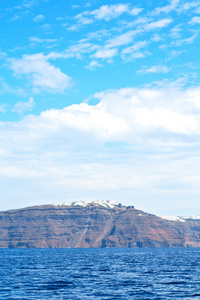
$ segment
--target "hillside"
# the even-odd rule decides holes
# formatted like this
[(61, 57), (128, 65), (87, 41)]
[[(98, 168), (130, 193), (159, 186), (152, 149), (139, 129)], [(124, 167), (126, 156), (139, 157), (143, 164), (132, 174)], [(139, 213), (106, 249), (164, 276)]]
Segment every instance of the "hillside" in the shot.
[(136, 209), (132, 206), (124, 206), (118, 203), (106, 201), (98, 201), (89, 203), (80, 202), (35, 206), (22, 209), (0, 212), (0, 248), (27, 248), (34, 247), (38, 248), (57, 247), (118, 247), (184, 247), (188, 246), (195, 247), (200, 247), (200, 221), (198, 218), (172, 219), (165, 219)]

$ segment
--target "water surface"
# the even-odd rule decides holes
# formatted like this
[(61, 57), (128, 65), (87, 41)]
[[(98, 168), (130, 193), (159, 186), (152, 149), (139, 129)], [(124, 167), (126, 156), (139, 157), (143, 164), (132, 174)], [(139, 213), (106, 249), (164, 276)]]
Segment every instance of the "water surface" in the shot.
[(99, 299), (157, 299), (200, 299), (200, 248), (193, 249), (189, 248), (161, 248), (157, 249), (0, 249), (0, 299)]

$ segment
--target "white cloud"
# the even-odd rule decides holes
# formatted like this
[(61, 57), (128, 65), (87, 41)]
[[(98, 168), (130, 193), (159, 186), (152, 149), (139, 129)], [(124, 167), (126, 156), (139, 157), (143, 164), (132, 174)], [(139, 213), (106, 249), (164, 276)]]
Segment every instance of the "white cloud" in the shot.
[[(12, 186), (13, 197), (35, 200), (35, 190), (39, 191), (39, 201), (53, 202), (55, 197), (60, 200), (66, 197), (72, 198), (97, 197), (113, 197), (136, 203), (138, 198), (145, 202), (144, 208), (148, 211), (148, 204), (157, 206), (154, 199), (158, 198), (158, 205), (164, 205), (164, 193), (167, 207), (168, 198), (177, 200), (176, 196), (185, 197), (185, 186), (190, 178), (196, 188), (199, 204), (199, 187), (193, 178), (199, 178), (199, 174), (200, 94), (199, 88), (187, 89), (163, 84), (156, 88), (130, 88), (104, 91), (93, 96), (94, 101), (69, 106), (64, 109), (44, 111), (38, 116), (23, 116), (21, 122), (0, 122), (0, 178), (2, 199), (9, 199), (9, 187)], [(163, 40), (168, 47), (167, 56), (175, 57), (183, 51), (174, 51), (169, 37), (181, 34), (180, 41), (175, 41), (182, 45), (193, 42), (195, 37), (179, 31), (180, 27), (176, 26), (185, 18), (181, 28), (186, 28), (189, 20), (193, 24), (199, 24), (197, 13), (185, 15), (178, 20), (171, 12), (174, 10), (178, 13), (182, 7), (175, 1), (164, 1), (170, 4), (161, 10), (159, 17), (150, 13), (144, 14), (142, 18), (135, 17), (142, 9), (133, 8), (131, 3), (126, 10), (115, 10), (111, 16), (110, 4), (96, 11), (88, 8), (88, 12), (80, 14), (75, 20), (76, 28), (96, 22), (95, 26), (90, 26), (91, 35), (84, 31), (80, 34), (76, 34), (64, 45), (61, 39), (58, 45), (63, 48), (58, 52), (52, 52), (48, 55), (26, 55), (18, 59), (10, 59), (11, 67), (16, 76), (27, 77), (35, 90), (45, 90), (53, 92), (64, 91), (70, 84), (69, 78), (60, 64), (61, 71), (53, 59), (62, 58), (74, 58), (68, 61), (72, 65), (75, 59), (83, 59), (76, 64), (92, 69), (103, 66), (103, 59), (108, 60), (122, 55), (126, 58), (141, 58), (149, 54), (146, 50), (149, 43)], [(155, 77), (152, 73), (166, 73), (173, 70), (164, 65), (167, 59), (163, 57), (163, 63), (152, 59), (151, 63), (145, 60), (146, 68), (142, 71), (149, 73), (148, 78)], [(25, 98), (27, 102), (18, 102), (13, 110), (26, 114), (33, 108), (34, 102)], [(41, 32), (34, 37), (30, 38), (30, 42), (42, 47), (44, 43), (53, 43), (57, 40), (44, 38)], [(160, 43), (147, 48), (159, 55)], [(194, 197), (194, 189), (188, 189), (188, 200)], [(168, 189), (174, 184), (173, 189), (177, 189), (180, 183), (180, 194)], [(0, 106), (2, 112), (11, 107)], [(63, 18), (63, 22), (70, 23), (71, 19)], [(130, 73), (140, 68), (132, 67)], [(31, 19), (36, 15), (29, 12)], [(62, 33), (68, 27), (61, 27)], [(189, 4), (184, 6), (186, 12)], [(190, 28), (191, 35), (195, 32)], [(78, 38), (84, 39), (74, 42)], [(146, 197), (139, 197), (146, 193)], [(123, 67), (128, 69), (128, 64)], [(159, 198), (163, 199), (161, 204)]]
[[(183, 140), (189, 136), (196, 136), (197, 138), (200, 133), (200, 124), (199, 120), (200, 110), (200, 88), (196, 88), (184, 90), (166, 86), (161, 88), (126, 88), (95, 93), (92, 97), (100, 102), (94, 106), (87, 103), (75, 104), (59, 110), (53, 109), (42, 112), (39, 116), (27, 116), (20, 122), (13, 125), (13, 130), (17, 130), (18, 134), (22, 130), (26, 132), (27, 138), (22, 145), (19, 139), (19, 146), (22, 147), (24, 143), (30, 146), (37, 140), (44, 141), (49, 139), (64, 139), (62, 143), (70, 139), (79, 143), (77, 136), (83, 136), (80, 140), (84, 139), (86, 143), (91, 143), (91, 137), (95, 140), (128, 142), (132, 144), (143, 138), (146, 140), (148, 135), (151, 140), (153, 135), (156, 140), (156, 133), (158, 138), (168, 143), (171, 134), (183, 135)], [(31, 107), (35, 104), (31, 97), (30, 100), (19, 105), (18, 108)], [(162, 136), (158, 133), (163, 130)], [(58, 143), (61, 148), (61, 141)], [(54, 140), (53, 145), (57, 144)]]
[(125, 13), (127, 13), (133, 16), (136, 16), (144, 9), (135, 7), (131, 8), (129, 4), (112, 4), (110, 5), (103, 5), (97, 9), (90, 11), (88, 10), (76, 15), (75, 19), (77, 20), (77, 23), (69, 27), (68, 26), (68, 30), (79, 30), (82, 26), (91, 24), (96, 21), (101, 20), (109, 21), (115, 18), (119, 17)]
[(140, 30), (132, 30), (134, 31), (129, 31), (114, 38), (112, 38), (106, 41), (105, 47), (107, 48), (111, 48), (121, 46), (128, 44), (132, 41), (134, 36), (141, 32)]
[(102, 67), (104, 66), (97, 61), (95, 60), (92, 60), (89, 64), (89, 65), (85, 67), (92, 70), (95, 69), (97, 67)]
[(81, 18), (77, 24), (72, 25), (67, 28), (67, 30), (72, 31), (76, 31), (80, 30), (80, 29), (82, 26), (83, 25), (91, 24), (92, 22), (91, 20), (87, 18), (88, 19), (84, 18)]
[(39, 23), (38, 22), (44, 21), (45, 17), (44, 15), (38, 15), (33, 18), (33, 22)]
[(153, 129), (156, 128), (162, 128), (168, 131), (178, 133), (182, 133), (186, 134), (194, 131), (198, 129), (198, 123), (192, 115), (186, 115), (171, 111), (167, 109), (163, 109), (157, 108), (151, 110), (144, 108), (140, 109), (138, 109), (136, 117), (136, 120), (142, 127), (147, 128), (149, 127)]
[[(100, 102), (95, 105), (84, 103), (69, 106), (59, 110), (53, 109), (42, 112), (39, 116), (28, 115), (19, 122), (1, 123), (0, 140), (0, 172), (1, 194), (4, 199), (10, 199), (11, 192), (8, 187), (12, 184), (12, 194), (18, 206), (55, 202), (55, 197), (60, 202), (75, 199), (93, 198), (98, 199), (110, 199), (122, 201), (127, 204), (131, 203), (137, 207), (151, 211), (152, 204), (162, 210), (167, 209), (169, 202), (169, 192), (174, 205), (179, 205), (178, 196), (181, 201), (193, 198), (194, 204), (199, 204), (199, 187), (196, 183), (200, 167), (199, 163), (200, 105), (200, 88), (185, 89), (171, 85), (165, 85), (161, 87), (143, 88), (125, 88), (117, 90), (109, 90), (94, 94), (92, 98)], [(7, 202), (13, 209), (15, 203)], [(186, 181), (189, 176), (190, 182)], [(37, 189), (37, 200), (35, 195)], [(161, 196), (163, 201), (159, 202)]]
[(12, 112), (17, 112), (19, 114), (23, 114), (27, 111), (32, 111), (33, 107), (34, 109), (35, 103), (33, 97), (30, 97), (29, 101), (27, 102), (17, 102), (14, 106), (12, 110)]
[(53, 52), (49, 53), (46, 57), (48, 59), (67, 58), (72, 58), (74, 57), (78, 59), (83, 59), (83, 55), (89, 53), (93, 52), (99, 48), (98, 46), (88, 42), (81, 42), (81, 41), (77, 43), (77, 44), (69, 46), (67, 49), (61, 52)]
[(185, 12), (193, 8), (195, 8), (199, 5), (198, 1), (193, 1), (182, 3), (182, 1), (178, 0), (171, 0), (169, 5), (167, 5), (163, 7), (157, 7), (152, 13), (153, 15), (162, 14), (160, 13), (168, 14), (173, 11), (175, 11), (179, 13)]
[(43, 39), (35, 37), (29, 37), (29, 41), (32, 43), (37, 44), (46, 43), (44, 42), (49, 43), (54, 43), (58, 40), (56, 39), (47, 39), (43, 38)]
[(123, 89), (98, 93), (94, 95), (95, 98), (100, 99), (102, 105), (107, 108), (107, 111), (113, 115), (119, 117), (126, 122), (126, 127), (124, 127), (124, 137), (126, 140), (126, 132), (128, 132), (130, 136), (138, 133), (142, 134), (141, 129), (150, 132), (153, 130), (158, 130), (161, 128), (169, 132), (174, 132), (182, 134), (192, 134), (196, 133), (200, 130), (199, 123), (196, 116), (196, 113), (191, 114), (193, 103), (197, 110), (198, 107), (198, 115), (199, 113), (199, 103), (198, 96), (200, 92), (199, 88), (188, 90), (186, 92), (175, 90), (167, 91), (167, 89), (131, 89)]
[(139, 41), (137, 42), (132, 46), (126, 48), (122, 50), (122, 54), (129, 54), (135, 51), (137, 51), (144, 47), (148, 45), (148, 42), (146, 41)]
[(179, 56), (180, 55), (185, 51), (183, 50), (180, 51), (174, 50), (170, 52), (169, 55), (169, 59), (172, 59)]
[(118, 51), (117, 49), (101, 49), (99, 50), (91, 56), (94, 57), (104, 59), (110, 59), (115, 56), (116, 56), (116, 55)]
[(118, 47), (123, 46), (130, 43), (133, 40), (134, 36), (141, 32), (140, 30), (136, 30), (132, 31), (129, 31), (116, 37), (110, 39), (106, 41), (104, 47), (103, 47), (99, 49), (93, 54), (90, 56), (92, 57), (104, 59), (110, 59), (117, 55), (118, 51)]
[(71, 6), (73, 8), (71, 9), (76, 9), (80, 7), (79, 5), (75, 4)]
[(200, 6), (199, 6), (195, 9), (195, 13), (198, 13), (199, 15), (200, 11)]
[(195, 87), (197, 88), (191, 88), (186, 91), (186, 96), (189, 102), (190, 102), (195, 105), (193, 106), (197, 108), (195, 109), (200, 109), (200, 102), (199, 91), (199, 87)]
[(177, 45), (175, 46), (180, 46), (186, 44), (192, 44), (198, 35), (196, 32), (195, 34), (188, 38), (182, 39), (183, 40), (178, 40), (172, 43), (173, 44)]
[(155, 34), (151, 39), (152, 41), (157, 42), (162, 41), (162, 38), (157, 34)]
[(81, 13), (76, 16), (76, 20), (77, 19), (79, 24), (83, 25), (87, 25), (92, 23), (93, 22), (90, 18), (86, 17), (89, 13), (90, 12), (86, 11), (82, 13)]
[(78, 59), (82, 59), (82, 54), (87, 53), (93, 52), (94, 50), (98, 48), (97, 46), (92, 44), (93, 43), (81, 42), (76, 44), (75, 45), (69, 46), (67, 50), (63, 52), (63, 57), (65, 58), (72, 57), (76, 57)]
[(100, 9), (92, 10), (94, 11), (90, 12), (90, 15), (94, 16), (97, 19), (103, 19), (107, 21), (108, 21), (111, 19), (119, 17), (119, 16), (128, 11), (129, 7), (127, 4), (117, 4), (115, 5), (104, 5), (99, 8)]
[(180, 33), (182, 30), (180, 23), (179, 25), (177, 25), (173, 28), (171, 30), (171, 36), (174, 38), (179, 38), (180, 37)]
[(109, 31), (105, 29), (100, 29), (102, 30), (92, 31), (94, 32), (89, 32), (86, 36), (86, 37), (80, 40), (79, 39), (79, 43), (84, 43), (95, 39), (100, 41), (106, 37), (110, 35)]
[(153, 21), (153, 19), (145, 16), (146, 17), (139, 17), (135, 20), (134, 21), (129, 23), (131, 27), (137, 25), (145, 24), (149, 22)]
[(144, 74), (151, 73), (167, 73), (169, 72), (169, 68), (167, 66), (163, 66), (159, 65), (157, 66), (152, 66), (148, 68), (144, 68), (143, 70), (140, 70), (140, 73), (146, 73)]
[(21, 75), (25, 75), (30, 76), (32, 83), (34, 88), (38, 90), (47, 90), (53, 92), (64, 92), (64, 90), (70, 86), (70, 77), (60, 71), (60, 69), (55, 67), (48, 62), (46, 57), (41, 53), (37, 54), (31, 55), (25, 55), (20, 59), (14, 58), (10, 59), (10, 67), (14, 72), (14, 76)]
[(166, 13), (166, 14), (172, 11), (177, 9), (179, 5), (180, 1), (181, 0), (171, 0), (169, 5), (162, 7), (157, 7), (153, 13), (155, 14)]
[(194, 17), (193, 17), (189, 23), (191, 24), (195, 24), (196, 23), (200, 24), (200, 17), (196, 16)]
[(147, 30), (152, 30), (165, 27), (169, 25), (172, 21), (172, 19), (167, 18), (157, 21), (152, 22), (147, 24), (145, 24), (144, 29)]
[(142, 53), (144, 52), (135, 52), (133, 53), (132, 53), (128, 59), (128, 60), (133, 58), (134, 59), (143, 58), (148, 55), (150, 54), (147, 52)]
[(42, 28), (44, 30), (46, 34), (52, 34), (54, 31), (53, 27), (54, 29), (54, 25), (50, 24), (45, 24), (41, 26), (41, 30)]
[(129, 13), (130, 15), (134, 15), (134, 16), (139, 14), (143, 9), (144, 8), (132, 8)]
[(196, 8), (198, 5), (199, 7), (199, 2), (197, 1), (192, 1), (184, 3), (181, 7), (181, 10), (186, 11), (191, 10), (189, 9)]
[[(16, 95), (21, 96), (26, 96), (26, 94), (24, 90), (22, 88), (18, 87), (12, 87), (7, 84), (4, 79), (0, 77), (0, 95), (6, 94), (7, 93)], [(9, 106), (8, 104), (2, 104), (2, 110), (6, 109), (6, 111)], [(5, 105), (5, 107), (3, 106)]]
[(38, 6), (41, 2), (47, 2), (50, 0), (25, 0), (22, 2), (22, 6), (28, 9), (32, 9), (34, 6)]
[(107, 139), (108, 137), (113, 138), (120, 136), (126, 131), (126, 121), (108, 111), (106, 106), (103, 102), (95, 106), (91, 106), (86, 103), (83, 103), (79, 105), (72, 105), (62, 110), (50, 110), (42, 113), (40, 119), (45, 123), (55, 125), (57, 128), (62, 127), (80, 131), (81, 132), (88, 132), (95, 136), (97, 134), (99, 137)]
[(127, 47), (122, 50), (122, 58), (127, 60), (134, 59), (142, 58), (149, 54), (149, 53), (145, 51), (144, 53), (138, 51), (142, 48), (145, 47), (149, 44), (147, 41), (139, 41), (137, 42), (132, 46), (128, 47)]
[[(148, 89), (123, 88), (125, 89), (107, 91), (95, 94), (94, 98), (99, 99), (100, 103), (94, 106), (84, 103), (77, 105), (72, 105), (62, 110), (50, 110), (43, 112), (39, 118), (35, 117), (35, 121), (40, 120), (41, 124), (48, 124), (58, 129), (62, 127), (70, 129), (75, 129), (81, 132), (90, 132), (94, 135), (108, 139), (122, 139), (130, 138), (125, 134), (137, 135), (137, 129), (141, 135), (142, 130), (149, 132), (162, 128), (169, 132), (173, 132), (189, 134), (193, 134), (199, 130), (199, 122), (197, 118), (200, 108), (200, 103), (199, 98), (200, 92), (199, 88), (193, 89), (189, 89), (185, 91), (161, 89), (158, 88)], [(195, 108), (196, 112), (192, 112)], [(138, 126), (142, 126), (139, 130)], [(166, 112), (166, 117), (163, 116)]]

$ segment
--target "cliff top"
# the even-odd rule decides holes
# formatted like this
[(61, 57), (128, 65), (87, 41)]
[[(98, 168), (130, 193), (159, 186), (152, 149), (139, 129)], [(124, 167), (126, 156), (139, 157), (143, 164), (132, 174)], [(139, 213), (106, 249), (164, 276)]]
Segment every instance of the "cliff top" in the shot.
[(171, 221), (178, 221), (185, 222), (187, 220), (200, 220), (200, 215), (192, 215), (190, 216), (159, 216), (160, 218)]
[(79, 201), (69, 202), (57, 203), (53, 203), (54, 206), (68, 206), (77, 207), (75, 206), (81, 207), (94, 206), (98, 206), (108, 208), (122, 207), (125, 206), (120, 203), (115, 201), (105, 200), (93, 200), (91, 201)]

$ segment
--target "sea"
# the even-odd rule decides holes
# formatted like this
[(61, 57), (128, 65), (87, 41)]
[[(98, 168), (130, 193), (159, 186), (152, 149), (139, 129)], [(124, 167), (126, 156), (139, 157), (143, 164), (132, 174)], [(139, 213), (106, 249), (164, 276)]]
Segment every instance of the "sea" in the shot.
[(123, 249), (119, 248), (109, 249), (105, 248), (75, 249), (0, 249), (0, 299), (4, 299), (8, 300), (13, 299), (36, 299), (40, 300), (47, 299), (107, 299), (111, 300), (120, 299), (164, 299), (200, 299), (200, 248), (156, 248), (152, 249), (140, 248), (129, 248)]

